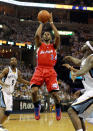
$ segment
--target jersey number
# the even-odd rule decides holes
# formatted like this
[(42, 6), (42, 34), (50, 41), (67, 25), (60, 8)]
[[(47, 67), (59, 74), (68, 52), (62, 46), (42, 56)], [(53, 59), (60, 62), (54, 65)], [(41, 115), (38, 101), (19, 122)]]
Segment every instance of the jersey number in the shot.
[(14, 84), (14, 80), (12, 80), (12, 87)]
[(51, 55), (51, 60), (55, 59), (56, 61), (57, 57), (56, 55), (54, 59), (54, 55), (52, 53)]

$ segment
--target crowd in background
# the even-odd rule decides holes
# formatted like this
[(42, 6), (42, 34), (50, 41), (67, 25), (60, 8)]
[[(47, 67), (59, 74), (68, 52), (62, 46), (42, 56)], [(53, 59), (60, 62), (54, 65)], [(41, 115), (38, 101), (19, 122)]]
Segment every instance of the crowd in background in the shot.
[[(6, 31), (4, 29), (3, 29), (0, 34), (0, 38), (2, 39), (6, 39), (5, 38), (11, 41), (18, 42), (32, 42), (30, 43), (34, 44), (34, 40), (35, 32), (39, 24), (37, 23), (39, 22), (29, 21), (20, 22), (19, 19), (14, 18), (10, 17), (2, 17), (2, 18), (1, 22), (7, 25), (3, 28), (9, 28), (8, 31), (7, 30), (2, 36), (2, 32)], [(86, 41), (90, 39), (91, 41), (92, 37), (92, 30), (90, 30), (90, 28), (85, 24), (86, 25), (80, 24), (79, 23), (79, 27), (78, 26), (75, 31), (75, 28), (73, 31), (74, 33), (75, 34), (69, 37), (67, 37), (65, 38), (69, 40), (64, 43), (63, 38), (61, 38), (61, 46), (60, 48), (65, 52), (62, 52), (64, 55), (66, 51), (66, 54), (71, 54), (69, 55), (75, 56), (79, 58), (81, 58), (82, 55), (79, 52), (80, 48), (84, 43)], [(50, 25), (48, 23), (46, 27), (46, 24), (44, 27), (44, 31), (48, 30), (51, 31), (50, 29)], [(63, 28), (63, 25), (65, 24), (59, 24), (55, 23), (55, 24), (57, 27), (58, 28)], [(63, 48), (66, 42), (67, 45), (65, 49), (63, 49)], [(66, 30), (72, 30), (70, 29), (66, 27)], [(77, 29), (79, 28), (79, 30)], [(74, 26), (74, 23), (73, 24)], [(68, 46), (69, 45), (71, 46)]]
[(66, 1), (70, 1), (71, 4), (82, 6), (93, 6), (93, 1), (91, 0), (68, 0)]
[[(65, 108), (66, 108), (71, 104), (73, 100), (76, 100), (73, 98), (73, 94), (70, 89), (70, 86), (64, 82), (60, 80), (58, 81), (60, 89), (59, 94), (60, 97), (63, 110), (65, 110)], [(44, 111), (48, 111), (48, 110), (52, 111), (55, 110), (55, 104), (54, 100), (48, 92), (46, 87), (45, 83), (44, 83), (39, 90), (39, 94), (38, 96), (41, 103), (42, 108), (44, 108)], [(31, 93), (31, 88), (29, 86), (25, 86), (21, 84), (20, 87), (18, 83), (17, 83), (15, 90), (13, 95), (14, 99), (18, 100), (22, 99), (20, 100), (32, 100)]]

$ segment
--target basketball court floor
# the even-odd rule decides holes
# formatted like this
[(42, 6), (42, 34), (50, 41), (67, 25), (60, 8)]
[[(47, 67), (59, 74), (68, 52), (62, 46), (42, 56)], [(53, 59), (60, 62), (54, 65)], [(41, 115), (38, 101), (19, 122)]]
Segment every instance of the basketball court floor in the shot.
[[(34, 114), (12, 114), (9, 118), (4, 124), (5, 127), (10, 131), (75, 131), (69, 118), (67, 113), (62, 113), (62, 119), (59, 121), (58, 122), (55, 118), (55, 113), (42, 113), (41, 115), (41, 119), (39, 120), (35, 120), (34, 118)], [(93, 131), (93, 125), (89, 124), (86, 121), (87, 131)]]

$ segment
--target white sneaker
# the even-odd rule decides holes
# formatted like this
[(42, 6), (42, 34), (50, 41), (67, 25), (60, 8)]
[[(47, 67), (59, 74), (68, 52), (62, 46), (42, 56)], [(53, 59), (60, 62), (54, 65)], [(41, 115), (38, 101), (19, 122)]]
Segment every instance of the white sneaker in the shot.
[(7, 131), (9, 130), (2, 127), (0, 127), (0, 131)]

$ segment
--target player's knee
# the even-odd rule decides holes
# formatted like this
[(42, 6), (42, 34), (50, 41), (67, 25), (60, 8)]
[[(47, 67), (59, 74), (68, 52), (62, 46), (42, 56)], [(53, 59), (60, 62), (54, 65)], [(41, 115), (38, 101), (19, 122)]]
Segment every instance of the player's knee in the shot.
[(10, 115), (12, 111), (5, 111), (5, 115), (8, 116)]
[(70, 107), (67, 112), (68, 112), (68, 113), (70, 117), (73, 113), (73, 109)]
[(60, 98), (58, 94), (58, 92), (52, 92), (52, 95), (55, 100), (56, 103), (60, 103)]

